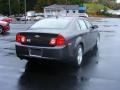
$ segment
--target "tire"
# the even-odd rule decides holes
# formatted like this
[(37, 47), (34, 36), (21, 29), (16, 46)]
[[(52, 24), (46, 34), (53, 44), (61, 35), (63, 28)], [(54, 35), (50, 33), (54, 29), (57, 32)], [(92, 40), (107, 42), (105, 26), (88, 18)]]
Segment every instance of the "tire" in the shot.
[(80, 67), (82, 65), (83, 59), (83, 49), (81, 45), (78, 45), (75, 56), (75, 65), (76, 67)]
[(100, 41), (100, 37), (97, 37), (96, 43), (93, 49), (96, 48), (98, 48)]
[(4, 27), (0, 26), (0, 34), (4, 33), (3, 32), (3, 28)]

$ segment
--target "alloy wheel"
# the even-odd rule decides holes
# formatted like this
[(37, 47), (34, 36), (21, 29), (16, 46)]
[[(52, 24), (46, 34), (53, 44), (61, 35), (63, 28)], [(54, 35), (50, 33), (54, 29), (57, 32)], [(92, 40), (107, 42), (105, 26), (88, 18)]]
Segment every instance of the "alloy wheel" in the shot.
[(77, 58), (77, 62), (78, 66), (80, 66), (82, 62), (83, 56), (82, 48), (80, 46), (78, 49)]

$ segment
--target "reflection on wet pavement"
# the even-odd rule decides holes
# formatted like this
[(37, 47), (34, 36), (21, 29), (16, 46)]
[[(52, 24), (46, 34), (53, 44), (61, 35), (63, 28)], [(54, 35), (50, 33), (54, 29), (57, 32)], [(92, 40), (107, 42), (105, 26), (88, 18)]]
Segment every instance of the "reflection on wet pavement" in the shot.
[[(81, 84), (82, 82), (87, 80), (87, 78), (83, 76), (82, 75), (82, 66), (81, 68), (77, 68), (73, 67), (69, 64), (65, 64), (58, 62), (42, 62), (40, 63), (36, 62), (32, 63), (34, 62), (28, 62), (26, 66), (26, 70), (25, 71), (21, 77), (19, 81), (19, 90), (80, 90), (81, 86)], [(84, 60), (85, 58), (84, 66), (88, 65), (88, 61), (87, 61), (89, 57), (89, 64), (90, 62), (96, 64), (99, 62), (97, 61), (92, 61), (92, 59), (97, 57), (98, 53), (97, 55), (97, 50), (93, 50), (95, 51), (89, 52), (90, 53), (86, 54)]]

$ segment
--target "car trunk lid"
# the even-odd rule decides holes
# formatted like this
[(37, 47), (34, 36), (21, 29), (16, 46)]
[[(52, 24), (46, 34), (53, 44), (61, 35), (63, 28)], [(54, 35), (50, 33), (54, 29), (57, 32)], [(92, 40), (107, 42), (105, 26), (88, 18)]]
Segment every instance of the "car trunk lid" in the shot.
[(26, 37), (26, 42), (21, 44), (25, 45), (36, 46), (49, 47), (50, 47), (49, 43), (51, 38), (57, 37), (58, 34), (46, 33), (35, 33), (31, 32), (27, 33), (28, 32), (24, 33), (26, 32), (20, 34)]

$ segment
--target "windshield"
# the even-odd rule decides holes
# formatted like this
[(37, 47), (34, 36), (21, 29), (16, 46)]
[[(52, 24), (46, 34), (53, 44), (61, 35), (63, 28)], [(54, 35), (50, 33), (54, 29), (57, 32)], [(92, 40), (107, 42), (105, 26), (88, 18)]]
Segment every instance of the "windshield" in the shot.
[(39, 28), (44, 29), (63, 29), (67, 27), (71, 20), (71, 19), (57, 18), (51, 18), (47, 19), (41, 20), (36, 23), (33, 25), (32, 25), (30, 29), (41, 29)]

